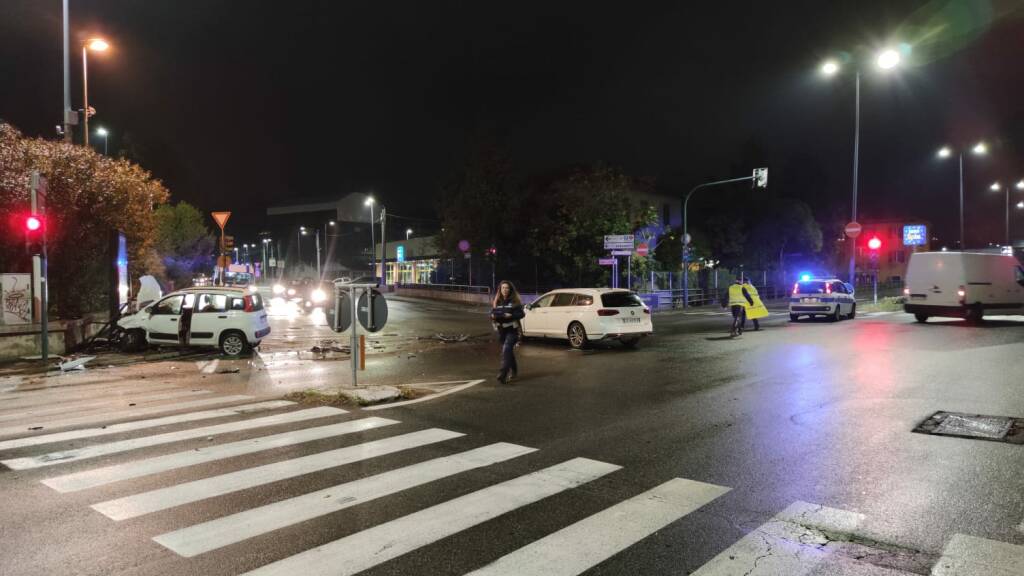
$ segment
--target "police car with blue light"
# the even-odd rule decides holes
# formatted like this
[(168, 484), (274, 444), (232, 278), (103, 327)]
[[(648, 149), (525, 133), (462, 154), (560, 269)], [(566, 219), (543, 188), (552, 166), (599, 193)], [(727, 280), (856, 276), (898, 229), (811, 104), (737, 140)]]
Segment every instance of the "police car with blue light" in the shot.
[(804, 275), (794, 284), (790, 298), (789, 308), (790, 320), (796, 322), (801, 315), (813, 318), (817, 316), (823, 316), (833, 321), (838, 321), (844, 318), (854, 318), (856, 314), (856, 304), (853, 286), (835, 278), (815, 278), (808, 275)]

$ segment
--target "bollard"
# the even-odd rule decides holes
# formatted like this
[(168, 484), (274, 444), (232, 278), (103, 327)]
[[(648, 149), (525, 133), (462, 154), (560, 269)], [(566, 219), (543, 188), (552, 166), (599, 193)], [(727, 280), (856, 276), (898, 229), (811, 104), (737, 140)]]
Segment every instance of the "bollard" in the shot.
[(365, 353), (366, 349), (365, 344), (365, 335), (359, 335), (359, 346), (360, 350), (359, 357), (359, 368), (361, 371), (365, 371)]

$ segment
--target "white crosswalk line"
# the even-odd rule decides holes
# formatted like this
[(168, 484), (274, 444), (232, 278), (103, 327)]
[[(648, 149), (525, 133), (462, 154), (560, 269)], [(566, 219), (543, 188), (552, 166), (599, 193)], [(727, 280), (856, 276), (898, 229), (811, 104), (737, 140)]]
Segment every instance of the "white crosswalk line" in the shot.
[(67, 405), (74, 406), (83, 401), (106, 400), (110, 401), (137, 395), (179, 389), (183, 387), (172, 384), (157, 384), (140, 387), (136, 385), (100, 390), (88, 390), (33, 392), (19, 393), (19, 397), (12, 398), (8, 395), (0, 396), (0, 412), (5, 413), (41, 406), (52, 407), (59, 405)]
[(43, 407), (34, 407), (13, 412), (8, 414), (0, 415), (0, 422), (40, 418), (64, 413), (73, 412), (81, 415), (86, 412), (97, 412), (104, 408), (123, 408), (127, 403), (142, 404), (191, 396), (196, 397), (211, 394), (210, 390), (194, 390), (177, 388), (172, 390), (144, 395), (118, 396), (86, 402), (56, 405), (48, 404)]
[(152, 539), (182, 556), (190, 557), (286, 527), (466, 471), (490, 465), (536, 451), (536, 449), (504, 443), (497, 443), (451, 456), (434, 459), (307, 494), (158, 536)]
[(253, 429), (280, 424), (303, 422), (308, 420), (345, 414), (344, 410), (327, 406), (314, 408), (192, 429), (184, 430), (108, 443), (88, 446), (76, 449), (49, 453), (37, 456), (18, 458), (0, 461), (3, 464), (14, 470), (32, 469), (129, 451), (184, 440)]
[(1024, 546), (1001, 542), (956, 533), (943, 550), (943, 554), (932, 569), (932, 576), (1021, 576), (1024, 565)]
[(43, 484), (63, 493), (78, 491), (128, 479), (136, 478), (176, 469), (233, 457), (316, 440), (364, 431), (398, 423), (398, 421), (381, 418), (366, 418), (337, 424), (311, 428), (192, 450), (54, 477), (43, 480)]
[(119, 521), (245, 489), (336, 467), (404, 450), (460, 437), (465, 434), (439, 429), (420, 431), (252, 468), (95, 504), (91, 507), (112, 519)]
[[(0, 391), (0, 400), (4, 400), (26, 397), (51, 396), (59, 398), (81, 394), (86, 396), (120, 391), (129, 392), (140, 388), (139, 382), (134, 380), (101, 381), (89, 383), (84, 383), (69, 381), (62, 377), (55, 377), (56, 383), (39, 386), (13, 386), (4, 391)], [(153, 389), (159, 387), (177, 387), (178, 385), (167, 382), (154, 382), (145, 384), (144, 389)]]
[[(118, 419), (133, 418), (188, 409), (252, 400), (253, 396), (243, 395), (233, 395), (199, 399), (183, 402), (113, 411), (39, 422), (35, 425), (21, 425), (0, 429), (0, 437), (6, 437), (25, 434), (31, 428), (38, 426), (43, 426), (48, 429), (52, 429), (96, 424)], [(6, 442), (0, 442), (0, 451), (17, 444), (21, 439), (17, 439), (10, 445)]]
[(482, 568), (471, 573), (472, 576), (514, 576), (524, 574), (532, 576), (574, 576), (582, 573), (666, 526), (728, 492), (729, 488), (683, 479), (676, 478), (658, 486), (651, 490), (613, 506), (515, 551)]
[(257, 576), (279, 575), (288, 576), (299, 574), (306, 576), (324, 575), (339, 576), (355, 574), (464, 530), (545, 498), (594, 480), (621, 468), (615, 465), (582, 458), (572, 460), (462, 496), (267, 565), (246, 574)]
[(162, 426), (244, 414), (280, 408), (295, 405), (290, 401), (278, 400), (243, 405), (227, 408), (180, 414), (158, 418), (115, 424), (98, 428), (93, 428), (48, 434), (4, 441), (0, 441), (0, 450), (5, 450), (86, 438), (96, 437)]
[(861, 514), (796, 501), (769, 521), (750, 533), (697, 570), (692, 576), (733, 576), (741, 573), (750, 576), (803, 576), (811, 573), (817, 565), (829, 558), (829, 553), (818, 548), (829, 541), (823, 532), (852, 533), (865, 517)]

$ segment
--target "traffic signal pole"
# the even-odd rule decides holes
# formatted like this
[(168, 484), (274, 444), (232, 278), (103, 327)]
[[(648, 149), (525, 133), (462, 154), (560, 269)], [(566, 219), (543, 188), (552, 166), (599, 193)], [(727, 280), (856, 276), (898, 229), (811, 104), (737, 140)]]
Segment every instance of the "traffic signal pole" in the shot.
[(763, 169), (756, 169), (752, 176), (717, 181), (701, 184), (691, 189), (685, 197), (683, 205), (683, 235), (682, 239), (683, 245), (683, 307), (688, 308), (688, 294), (689, 290), (688, 281), (689, 262), (690, 258), (689, 249), (690, 241), (688, 233), (688, 203), (692, 195), (698, 190), (709, 187), (745, 181), (751, 181), (758, 187), (766, 187), (767, 173), (767, 168)]
[(41, 356), (44, 363), (48, 362), (48, 281), (46, 239), (46, 218), (42, 216), (45, 211), (46, 179), (37, 171), (33, 171), (31, 177), (31, 213), (33, 217), (37, 217), (41, 223), (40, 227), (41, 245), (38, 253), (32, 255), (33, 263), (33, 273), (38, 274), (40, 290), (39, 298), (40, 340), (40, 346)]

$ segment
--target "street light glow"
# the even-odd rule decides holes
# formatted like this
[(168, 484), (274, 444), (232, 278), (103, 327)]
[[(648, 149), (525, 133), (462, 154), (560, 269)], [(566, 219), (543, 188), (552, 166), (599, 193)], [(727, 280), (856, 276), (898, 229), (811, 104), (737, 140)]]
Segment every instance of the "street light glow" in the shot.
[(335, 226), (336, 225), (336, 221), (332, 220), (327, 223), (331, 226)]
[(89, 49), (95, 51), (105, 51), (109, 48), (109, 44), (105, 40), (98, 38), (94, 38), (87, 41), (86, 46)]
[(108, 135), (108, 131), (104, 128), (102, 127), (98, 127), (96, 133), (100, 136), (106, 137)]
[(951, 157), (952, 151), (947, 145), (938, 150), (937, 155), (940, 158), (946, 158)]
[(372, 197), (374, 196), (370, 196), (365, 200), (364, 205), (368, 206), (372, 206), (376, 200)]
[(894, 68), (901, 63), (901, 57), (898, 51), (894, 49), (885, 49), (877, 56), (877, 63), (878, 67), (884, 70), (888, 70)]
[(1024, 178), (1016, 183), (1016, 188), (1019, 189), (1024, 190)]
[(995, 182), (990, 186), (990, 190), (994, 191), (998, 191), (1001, 190), (1001, 186), (999, 182)]
[(1024, 209), (1024, 201), (1021, 201), (1017, 203), (1016, 207), (1020, 209)]
[(986, 154), (988, 150), (987, 145), (983, 142), (978, 142), (972, 149), (973, 153), (978, 155), (982, 155)]
[(824, 75), (829, 76), (835, 75), (839, 70), (839, 64), (834, 60), (827, 60), (821, 67), (821, 71)]

